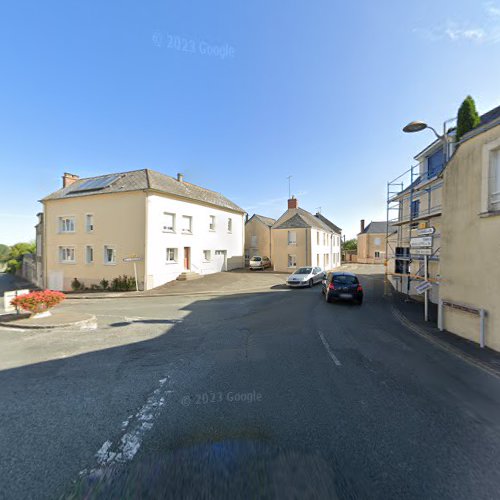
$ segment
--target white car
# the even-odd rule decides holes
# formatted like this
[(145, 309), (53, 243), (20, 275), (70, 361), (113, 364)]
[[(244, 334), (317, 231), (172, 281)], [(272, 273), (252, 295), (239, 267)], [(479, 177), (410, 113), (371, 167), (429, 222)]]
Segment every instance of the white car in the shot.
[(262, 256), (254, 256), (250, 259), (249, 264), (250, 271), (251, 270), (260, 269), (264, 270), (267, 267), (271, 267), (271, 262), (269, 258), (265, 256), (261, 257)]
[(311, 287), (325, 279), (326, 275), (322, 268), (318, 267), (301, 267), (288, 277), (286, 282), (289, 287), (302, 287), (307, 286)]

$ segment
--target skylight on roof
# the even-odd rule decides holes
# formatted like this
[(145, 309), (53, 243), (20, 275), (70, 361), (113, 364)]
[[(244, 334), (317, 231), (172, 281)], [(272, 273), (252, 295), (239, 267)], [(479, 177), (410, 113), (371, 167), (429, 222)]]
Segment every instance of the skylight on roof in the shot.
[(68, 193), (86, 192), (91, 191), (96, 191), (101, 190), (107, 187), (117, 180), (121, 176), (118, 174), (112, 174), (104, 176), (98, 178), (90, 179), (77, 186)]

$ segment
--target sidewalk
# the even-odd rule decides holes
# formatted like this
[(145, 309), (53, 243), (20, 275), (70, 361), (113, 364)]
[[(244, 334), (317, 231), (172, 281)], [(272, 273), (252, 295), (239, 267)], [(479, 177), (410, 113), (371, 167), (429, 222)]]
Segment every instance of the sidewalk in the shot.
[(0, 326), (9, 328), (28, 329), (48, 329), (63, 328), (79, 326), (90, 326), (96, 323), (96, 316), (91, 314), (66, 311), (57, 308), (51, 311), (51, 316), (37, 319), (31, 318), (26, 314), (19, 314), (21, 315), (12, 314), (0, 316)]
[(423, 316), (424, 304), (416, 301), (406, 301), (394, 294), (387, 298), (391, 301), (394, 316), (403, 324), (413, 332), (425, 338), (439, 347), (460, 357), (466, 361), (479, 367), (493, 375), (500, 378), (500, 353), (486, 347), (482, 348), (476, 343), (463, 338), (445, 330), (440, 331), (435, 322), (425, 322)]

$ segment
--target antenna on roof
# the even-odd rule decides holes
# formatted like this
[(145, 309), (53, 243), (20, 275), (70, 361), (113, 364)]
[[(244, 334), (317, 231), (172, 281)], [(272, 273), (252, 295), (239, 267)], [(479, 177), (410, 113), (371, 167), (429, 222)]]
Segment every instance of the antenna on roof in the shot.
[(320, 206), (321, 207), (317, 207), (316, 210), (318, 214), (321, 214), (322, 207)]
[(290, 200), (291, 196), (291, 180), (292, 176), (291, 175), (287, 177), (288, 181), (288, 187), (289, 195), (288, 197)]

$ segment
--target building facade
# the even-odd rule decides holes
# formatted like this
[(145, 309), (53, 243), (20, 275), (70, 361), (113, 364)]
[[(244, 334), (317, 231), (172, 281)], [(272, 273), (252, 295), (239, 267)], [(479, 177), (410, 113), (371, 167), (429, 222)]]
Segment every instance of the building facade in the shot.
[(462, 138), (457, 150), (446, 167), (444, 174), (441, 256), (441, 268), (442, 280), (440, 286), (442, 300), (459, 307), (442, 307), (442, 328), (476, 342), (480, 342), (480, 319), (476, 311), (482, 308), (485, 312), (484, 333), (485, 345), (500, 352), (500, 106), (482, 116), (480, 125)]
[(341, 230), (321, 214), (314, 215), (298, 207), (298, 201), (293, 196), (288, 202), (288, 209), (273, 225), (271, 229), (271, 259), (274, 270), (280, 272), (293, 272), (296, 268), (306, 266), (318, 266), (327, 270), (336, 268), (341, 265)]
[(365, 220), (360, 220), (360, 232), (357, 236), (357, 262), (365, 264), (381, 264), (385, 262), (386, 258), (386, 243), (396, 230), (390, 223), (388, 228), (386, 221), (373, 221), (365, 227)]
[(249, 259), (254, 256), (265, 256), (271, 258), (271, 228), (277, 220), (257, 214), (254, 214), (245, 224), (245, 259), (248, 264)]
[(63, 188), (43, 199), (44, 211), (43, 238), (44, 287), (69, 291), (75, 277), (87, 287), (98, 286), (104, 280), (109, 282), (120, 275), (134, 276), (134, 264), (129, 259), (135, 259), (140, 289), (149, 289), (173, 280), (186, 271), (203, 275), (244, 266), (244, 211), (222, 195), (184, 181), (180, 173), (176, 179), (151, 170), (145, 169), (84, 179), (71, 174), (63, 175)]

